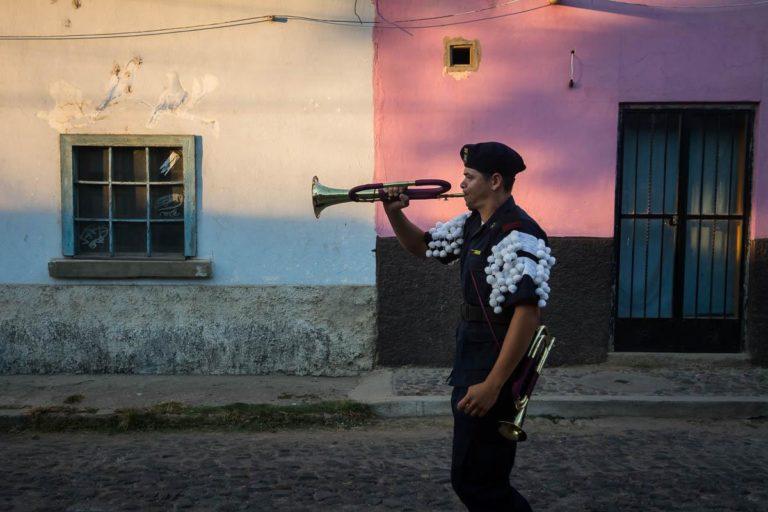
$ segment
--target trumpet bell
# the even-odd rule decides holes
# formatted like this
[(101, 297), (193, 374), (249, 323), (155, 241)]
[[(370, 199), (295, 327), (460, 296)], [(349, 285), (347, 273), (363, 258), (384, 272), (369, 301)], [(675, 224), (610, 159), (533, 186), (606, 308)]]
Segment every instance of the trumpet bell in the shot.
[(313, 208), (316, 219), (317, 217), (318, 219), (323, 209), (329, 206), (349, 201), (348, 196), (348, 191), (343, 189), (337, 189), (325, 186), (320, 183), (318, 177), (314, 176), (312, 180), (312, 186), (311, 191)]
[(498, 431), (502, 437), (514, 442), (522, 442), (527, 439), (527, 435), (523, 429), (515, 423), (506, 421), (500, 421), (499, 424)]
[(514, 398), (515, 415), (513, 419), (507, 418), (498, 422), (498, 432), (504, 437), (512, 441), (521, 442), (527, 440), (527, 435), (522, 428), (530, 398), (534, 388), (556, 339), (549, 335), (547, 328), (542, 325), (536, 331), (526, 354), (512, 377), (512, 391)]
[(529, 397), (525, 396), (522, 400), (515, 400), (515, 407), (517, 412), (513, 420), (500, 420), (498, 423), (498, 431), (502, 436), (511, 441), (522, 442), (527, 439), (527, 435), (522, 426), (526, 415)]
[[(323, 210), (328, 207), (334, 205), (353, 201), (349, 196), (349, 189), (332, 188), (321, 184), (317, 176), (313, 176), (311, 189), (313, 209), (316, 218), (318, 218)], [(360, 200), (367, 201), (373, 200), (378, 194), (374, 191), (366, 191), (358, 193)]]

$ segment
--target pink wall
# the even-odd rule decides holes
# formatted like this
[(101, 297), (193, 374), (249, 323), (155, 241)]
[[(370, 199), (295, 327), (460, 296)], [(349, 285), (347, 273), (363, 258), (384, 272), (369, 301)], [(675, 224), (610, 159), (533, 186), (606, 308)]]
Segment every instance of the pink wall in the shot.
[[(409, 30), (413, 37), (391, 27), (374, 30), (375, 55), (374, 74), (376, 182), (431, 177), (448, 179), (458, 189), (463, 168), (457, 152), (463, 143), (497, 139), (520, 151), (528, 167), (515, 184), (515, 199), (552, 235), (613, 237), (618, 115), (619, 102), (727, 102), (762, 101), (768, 93), (768, 6), (721, 9), (660, 9), (599, 0), (571, 0), (549, 7), (546, 0), (524, 0), (480, 13), (419, 23), (440, 23), (507, 14), (537, 6), (546, 6), (526, 13), (452, 26)], [(765, 176), (768, 127), (765, 109), (758, 107), (756, 124), (751, 237), (768, 237), (768, 181)], [(489, 7), (490, 0), (379, 0), (379, 10), (389, 21), (422, 18)], [(479, 38), (482, 54), (479, 70), (462, 81), (443, 74), (443, 37)], [(462, 200), (413, 202), (407, 213), (422, 228), (460, 213), (464, 208)], [(576, 88), (568, 89), (570, 49), (576, 50)], [(376, 221), (378, 235), (389, 236), (393, 233), (380, 207)]]

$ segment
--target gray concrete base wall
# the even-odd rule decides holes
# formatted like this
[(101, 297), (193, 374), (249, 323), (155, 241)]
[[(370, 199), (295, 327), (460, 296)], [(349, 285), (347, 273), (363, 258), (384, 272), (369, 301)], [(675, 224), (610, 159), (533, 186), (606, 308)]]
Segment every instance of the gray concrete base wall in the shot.
[[(415, 258), (402, 249), (395, 238), (378, 238), (377, 243), (378, 333), (378, 364), (386, 366), (414, 365), (431, 366), (451, 366), (461, 294), (457, 264), (445, 266), (435, 261)], [(609, 238), (551, 237), (550, 242), (558, 262), (553, 270), (550, 282), (553, 291), (548, 306), (544, 309), (545, 321), (558, 340), (547, 364), (555, 365), (599, 363), (606, 360), (610, 345), (611, 321), (613, 241)]]
[(378, 296), (378, 313), (377, 364), (384, 366), (418, 365), (423, 366), (451, 366), (453, 360), (456, 328), (461, 300), (458, 265), (444, 265), (432, 259), (416, 258), (402, 248), (395, 237), (378, 237), (376, 247), (376, 273)]
[(179, 285), (74, 285), (68, 286), (0, 285), (0, 373), (129, 373), (152, 374), (261, 374), (279, 372), (304, 375), (351, 375), (370, 369), (373, 364), (376, 330), (376, 289), (372, 286), (270, 286), (230, 287)]
[(544, 320), (550, 331), (557, 338), (555, 347), (548, 360), (547, 365), (586, 364), (606, 362), (608, 353), (611, 348), (612, 324), (614, 244), (612, 238), (582, 237), (550, 237), (551, 253), (558, 259), (550, 279), (552, 291), (547, 307), (543, 310)]
[(752, 363), (763, 366), (768, 366), (768, 239), (755, 239), (750, 242), (750, 258), (748, 287), (746, 307), (746, 344)]

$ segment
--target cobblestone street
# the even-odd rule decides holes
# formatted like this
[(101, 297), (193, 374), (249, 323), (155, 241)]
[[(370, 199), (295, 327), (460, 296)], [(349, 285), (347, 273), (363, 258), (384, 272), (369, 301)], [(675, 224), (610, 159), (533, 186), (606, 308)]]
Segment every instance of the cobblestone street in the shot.
[[(464, 510), (451, 491), (449, 476), (450, 418), (383, 421), (365, 428), (348, 431), (311, 430), (262, 434), (211, 432), (103, 434), (97, 433), (5, 434), (0, 437), (0, 510), (55, 510), (78, 511), (156, 510)], [(768, 421), (687, 422), (680, 420), (612, 419), (570, 422), (533, 419), (526, 424), (531, 439), (520, 445), (512, 481), (538, 511), (768, 511)]]

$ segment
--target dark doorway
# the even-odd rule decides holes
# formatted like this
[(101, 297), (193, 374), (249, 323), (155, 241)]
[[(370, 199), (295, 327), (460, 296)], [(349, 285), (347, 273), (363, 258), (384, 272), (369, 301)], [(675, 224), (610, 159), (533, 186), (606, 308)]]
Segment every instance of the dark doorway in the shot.
[(741, 350), (742, 293), (749, 212), (749, 182), (751, 171), (751, 145), (754, 110), (752, 106), (722, 106), (671, 107), (640, 105), (625, 105), (621, 107), (616, 218), (617, 274), (614, 347), (616, 351), (737, 352)]

